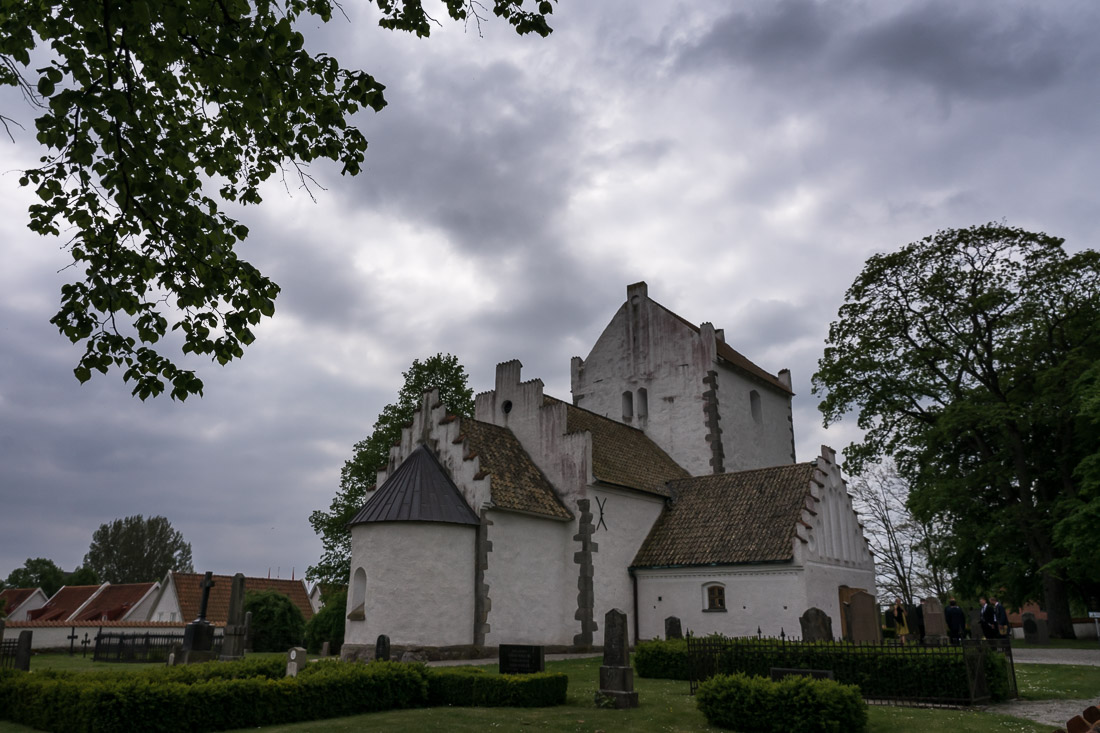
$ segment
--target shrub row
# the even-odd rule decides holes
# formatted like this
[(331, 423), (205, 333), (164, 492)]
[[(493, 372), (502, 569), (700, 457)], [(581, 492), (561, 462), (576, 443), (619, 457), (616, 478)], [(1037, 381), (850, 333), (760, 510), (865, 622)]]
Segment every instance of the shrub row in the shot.
[[(942, 649), (931, 655), (917, 648), (892, 648), (887, 652), (877, 653), (865, 646), (855, 653), (849, 645), (830, 642), (776, 644), (767, 640), (745, 639), (728, 639), (729, 648), (719, 654), (712, 671), (716, 674), (744, 673), (750, 675), (768, 676), (772, 667), (833, 670), (837, 682), (857, 685), (865, 698), (920, 697), (964, 700), (969, 697), (969, 685), (961, 648)], [(692, 678), (686, 640), (640, 642), (635, 653), (635, 666), (639, 676), (686, 680)], [(985, 674), (993, 700), (1006, 700), (1010, 689), (1007, 662), (1003, 654), (990, 653), (985, 656)]]
[(28, 673), (8, 671), (0, 672), (0, 717), (44, 731), (107, 733), (118, 731), (213, 731), (297, 722), (426, 705), (489, 705), (538, 706), (564, 703), (567, 675), (499, 676), (465, 670), (434, 670), (421, 665), (379, 661), (369, 664), (332, 662), (307, 665), (296, 678), (275, 678), (271, 673), (272, 660), (209, 664), (112, 674)]
[(696, 695), (698, 707), (711, 725), (756, 733), (786, 733), (793, 731), (832, 733), (860, 733), (866, 729), (867, 711), (858, 687), (833, 681), (790, 676), (778, 682), (761, 677), (735, 674), (715, 676), (700, 685)]

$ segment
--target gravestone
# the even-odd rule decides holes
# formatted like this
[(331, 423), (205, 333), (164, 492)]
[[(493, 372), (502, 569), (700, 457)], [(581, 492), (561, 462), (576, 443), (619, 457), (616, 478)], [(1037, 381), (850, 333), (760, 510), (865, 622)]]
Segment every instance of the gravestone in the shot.
[(802, 641), (806, 642), (833, 641), (832, 619), (825, 611), (815, 607), (811, 607), (804, 612), (800, 618)]
[(677, 639), (682, 639), (683, 637), (682, 625), (680, 619), (674, 616), (671, 616), (666, 618), (664, 622), (665, 630), (665, 636), (666, 640)]
[(498, 660), (499, 674), (531, 674), (545, 671), (545, 647), (537, 645), (523, 645), (499, 644)]
[(30, 661), (32, 654), (32, 630), (24, 630), (18, 634), (15, 658), (15, 669), (25, 671), (30, 671)]
[(980, 609), (973, 609), (968, 612), (969, 626), (969, 638), (976, 640), (983, 638), (980, 620)]
[(307, 662), (306, 653), (306, 649), (301, 647), (292, 647), (287, 654), (287, 658), (286, 677), (296, 677), (299, 671), (304, 667)]
[(612, 609), (605, 614), (603, 666), (600, 667), (598, 700), (607, 702), (617, 709), (634, 708), (638, 707), (638, 695), (633, 686), (633, 670), (629, 664), (629, 640), (626, 614), (618, 609)]
[(175, 664), (189, 664), (210, 661), (214, 659), (216, 655), (213, 651), (214, 628), (206, 619), (210, 590), (216, 583), (212, 579), (212, 572), (207, 571), (200, 585), (202, 592), (198, 618), (185, 626), (183, 642), (180, 653), (175, 656)]
[(887, 607), (887, 610), (882, 615), (887, 629), (896, 630), (896, 620), (893, 614), (893, 608), (892, 605)]
[(220, 659), (226, 661), (242, 659), (245, 653), (245, 647), (248, 631), (245, 622), (244, 602), (245, 594), (245, 576), (241, 573), (236, 573), (232, 579), (230, 602), (226, 626), (224, 630), (223, 644)]
[(943, 606), (937, 597), (922, 599), (921, 605), (926, 639), (932, 644), (947, 644), (948, 633)]
[(391, 661), (390, 638), (386, 635), (379, 635), (376, 640), (375, 653), (374, 659), (377, 661)]
[(878, 643), (881, 638), (881, 630), (878, 607), (875, 597), (864, 591), (860, 590), (850, 595), (846, 615), (848, 624), (846, 639), (854, 643)]
[(1025, 642), (1037, 644), (1048, 644), (1050, 641), (1048, 624), (1046, 620), (1037, 618), (1033, 613), (1028, 612), (1022, 615), (1022, 624), (1024, 632)]
[(327, 657), (331, 655), (331, 649), (329, 641), (323, 641), (321, 649), (321, 654), (323, 657)]

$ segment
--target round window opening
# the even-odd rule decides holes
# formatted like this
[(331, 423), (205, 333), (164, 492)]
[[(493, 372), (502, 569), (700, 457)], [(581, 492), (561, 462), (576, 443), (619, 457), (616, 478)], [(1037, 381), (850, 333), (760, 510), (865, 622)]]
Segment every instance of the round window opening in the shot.
[(512, 409), (512, 402), (509, 400), (505, 400), (502, 404), (502, 410), (504, 414), (510, 413)]

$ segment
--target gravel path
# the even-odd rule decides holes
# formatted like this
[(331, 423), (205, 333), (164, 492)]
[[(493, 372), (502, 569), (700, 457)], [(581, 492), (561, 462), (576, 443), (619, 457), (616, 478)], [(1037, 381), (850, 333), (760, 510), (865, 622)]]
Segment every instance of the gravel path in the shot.
[(1013, 658), (1016, 663), (1032, 663), (1100, 666), (1100, 645), (1095, 649), (1069, 649), (1051, 648), (1039, 649), (1031, 648), (1027, 649), (1013, 648)]
[[(1090, 699), (1029, 701), (1016, 700), (982, 707), (986, 711), (1014, 716), (1058, 727), (1064, 727), (1067, 721), (1091, 705), (1100, 705), (1100, 690), (1098, 696)], [(1060, 664), (1100, 666), (1100, 649), (1061, 649), (1057, 648), (1037, 649), (1031, 648), (1027, 649), (1013, 648), (1014, 663)]]

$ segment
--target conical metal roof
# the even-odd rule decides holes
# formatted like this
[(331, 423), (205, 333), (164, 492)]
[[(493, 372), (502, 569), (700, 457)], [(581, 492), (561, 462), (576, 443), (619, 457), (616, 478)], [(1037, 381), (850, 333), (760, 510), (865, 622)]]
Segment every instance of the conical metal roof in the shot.
[(371, 522), (414, 521), (451, 523), (479, 525), (479, 518), (466, 503), (461, 493), (431, 451), (423, 444), (416, 448), (373, 494), (364, 506), (348, 524), (348, 526)]

